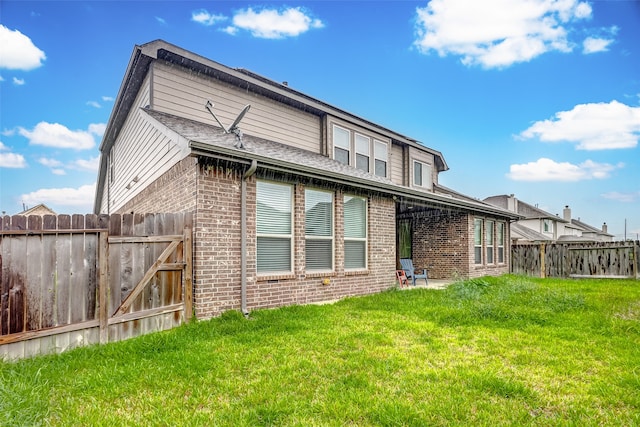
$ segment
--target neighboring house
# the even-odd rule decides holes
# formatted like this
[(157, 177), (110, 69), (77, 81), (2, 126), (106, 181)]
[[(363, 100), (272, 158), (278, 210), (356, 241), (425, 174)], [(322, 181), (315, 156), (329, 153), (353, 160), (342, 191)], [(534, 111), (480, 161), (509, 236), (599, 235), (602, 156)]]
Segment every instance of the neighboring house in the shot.
[(495, 206), (520, 214), (524, 217), (511, 225), (511, 238), (514, 242), (521, 243), (553, 242), (560, 241), (611, 241), (613, 236), (606, 232), (606, 224), (603, 225), (603, 230), (599, 230), (580, 221), (571, 218), (571, 209), (566, 205), (563, 211), (563, 217), (549, 213), (537, 207), (519, 200), (512, 194), (487, 197), (484, 201)]
[(43, 204), (39, 204), (31, 208), (25, 210), (17, 214), (17, 215), (26, 216), (35, 215), (39, 216), (50, 215), (56, 215), (56, 212), (51, 209), (45, 205)]
[[(438, 174), (449, 169), (441, 153), (412, 139), (251, 72), (225, 66), (160, 40), (135, 47), (103, 138), (95, 204), (95, 213), (152, 212), (193, 212), (194, 233), (194, 305), (198, 318), (210, 317), (229, 309), (248, 309), (329, 300), (351, 295), (374, 293), (393, 286), (399, 257), (412, 257), (416, 266), (429, 268), (431, 278), (471, 277), (509, 272), (509, 222), (521, 216), (451, 191), (438, 190)], [(235, 132), (226, 133), (220, 126), (230, 126), (242, 111), (246, 112)]]

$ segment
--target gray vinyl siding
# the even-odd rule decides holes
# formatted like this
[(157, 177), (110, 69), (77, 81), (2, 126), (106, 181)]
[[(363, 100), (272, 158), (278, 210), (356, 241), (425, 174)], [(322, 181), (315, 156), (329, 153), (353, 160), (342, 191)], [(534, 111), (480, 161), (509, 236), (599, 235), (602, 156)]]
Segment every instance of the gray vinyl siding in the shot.
[(138, 96), (129, 116), (125, 122), (114, 145), (115, 153), (114, 174), (115, 178), (114, 182), (110, 182), (109, 176), (106, 177), (105, 194), (103, 194), (101, 212), (114, 212), (179, 161), (189, 154), (187, 143), (179, 138), (173, 138), (160, 130), (155, 123), (141, 108), (149, 104), (149, 98), (150, 86), (147, 79)]
[(406, 185), (403, 178), (404, 178), (403, 148), (403, 147), (396, 144), (391, 144), (392, 146), (390, 152), (390, 177), (391, 181), (398, 185)]
[(213, 103), (216, 115), (225, 126), (230, 126), (245, 105), (251, 104), (251, 108), (242, 121), (240, 128), (246, 134), (271, 140), (317, 153), (321, 153), (321, 130), (319, 117), (281, 104), (209, 77), (190, 73), (181, 68), (169, 66), (162, 62), (158, 61), (153, 64), (152, 72), (153, 78), (153, 90), (152, 109), (218, 126), (204, 105), (209, 98)]

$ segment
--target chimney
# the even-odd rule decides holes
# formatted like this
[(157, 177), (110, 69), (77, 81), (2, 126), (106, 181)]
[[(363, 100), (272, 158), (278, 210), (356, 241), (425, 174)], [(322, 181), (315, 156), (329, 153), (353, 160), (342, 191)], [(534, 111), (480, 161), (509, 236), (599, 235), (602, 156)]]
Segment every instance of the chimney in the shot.
[(563, 210), (563, 216), (564, 220), (571, 222), (571, 210), (567, 204)]
[(518, 208), (518, 202), (517, 198), (515, 198), (514, 194), (510, 194), (507, 199), (507, 210), (514, 212), (517, 212)]
[(605, 221), (602, 226), (602, 231), (603, 233), (607, 233), (608, 235), (608, 227)]

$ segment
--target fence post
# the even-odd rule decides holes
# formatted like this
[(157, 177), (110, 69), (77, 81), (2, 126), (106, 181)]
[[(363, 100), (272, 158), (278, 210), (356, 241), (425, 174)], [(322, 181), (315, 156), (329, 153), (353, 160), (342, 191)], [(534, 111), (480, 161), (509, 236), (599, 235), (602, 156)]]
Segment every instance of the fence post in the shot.
[(546, 277), (545, 256), (545, 243), (541, 243), (540, 246), (540, 262), (541, 270), (540, 275), (541, 279)]
[(640, 280), (640, 241), (636, 240), (634, 245), (632, 246), (634, 247), (633, 251), (634, 257), (633, 264), (633, 268), (635, 271), (635, 278)]
[(184, 299), (185, 321), (189, 321), (192, 317), (193, 313), (193, 289), (192, 270), (193, 266), (192, 259), (192, 229), (188, 227), (184, 229), (184, 234), (183, 247), (185, 264), (184, 277), (185, 286), (184, 295)]
[(98, 283), (99, 295), (99, 320), (100, 344), (104, 344), (108, 342), (108, 300), (109, 302), (108, 293), (109, 288), (108, 271), (109, 260), (108, 249), (108, 232), (99, 232), (99, 279)]

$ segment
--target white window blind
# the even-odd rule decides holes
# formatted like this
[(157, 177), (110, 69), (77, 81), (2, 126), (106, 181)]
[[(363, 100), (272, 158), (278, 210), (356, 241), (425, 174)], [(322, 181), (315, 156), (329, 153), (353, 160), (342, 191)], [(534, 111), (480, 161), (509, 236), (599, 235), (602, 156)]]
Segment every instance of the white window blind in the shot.
[(305, 192), (305, 262), (306, 270), (333, 270), (333, 195), (331, 192), (308, 189)]
[(270, 182), (257, 181), (257, 273), (269, 273), (292, 272), (292, 186)]
[(387, 177), (387, 160), (388, 162), (387, 144), (378, 140), (374, 140), (374, 149), (375, 167), (374, 171), (375, 175), (383, 177)]
[(432, 178), (431, 174), (432, 172), (431, 165), (417, 161), (414, 161), (414, 186), (416, 186), (431, 189), (432, 185)]
[(348, 130), (341, 128), (337, 126), (333, 126), (333, 131), (334, 159), (341, 163), (348, 165), (350, 164), (350, 133)]
[(365, 198), (344, 195), (344, 235), (345, 269), (359, 269), (367, 267), (367, 202)]
[(357, 134), (355, 135), (356, 157), (356, 168), (360, 169), (368, 173), (370, 169), (370, 147), (371, 143), (370, 138), (362, 135)]

